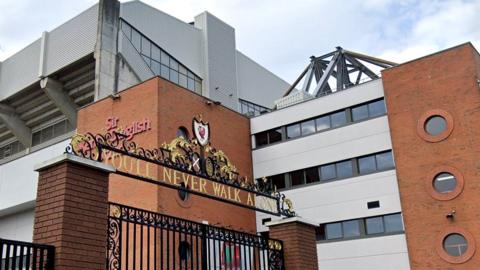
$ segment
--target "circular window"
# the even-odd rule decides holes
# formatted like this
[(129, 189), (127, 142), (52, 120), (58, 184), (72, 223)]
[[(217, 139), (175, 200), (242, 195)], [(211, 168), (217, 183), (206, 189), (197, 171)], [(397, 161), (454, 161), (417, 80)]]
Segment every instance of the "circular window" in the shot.
[(181, 200), (184, 201), (188, 200), (189, 195), (188, 191), (188, 187), (186, 186), (184, 182), (183, 182), (179, 184), (181, 185), (180, 189), (178, 189), (178, 195)]
[(447, 123), (445, 119), (441, 116), (436, 115), (438, 116), (433, 116), (426, 120), (425, 127), (424, 127), (427, 133), (433, 136), (436, 136), (440, 134), (445, 131), (447, 127)]
[(185, 261), (189, 260), (191, 252), (191, 248), (189, 243), (186, 241), (181, 241), (178, 248), (179, 257), (181, 261)]
[(464, 180), (463, 176), (460, 171), (453, 167), (449, 166), (442, 165), (437, 167), (433, 170), (428, 173), (425, 178), (425, 184), (426, 190), (432, 198), (444, 201), (453, 199), (460, 195), (463, 190), (464, 184)]
[(446, 236), (443, 242), (443, 247), (446, 253), (452, 256), (457, 257), (461, 256), (461, 255), (465, 254), (468, 248), (468, 243), (464, 236), (460, 234), (456, 233), (453, 233)]
[(434, 178), (433, 185), (435, 190), (440, 193), (447, 193), (451, 192), (456, 189), (455, 188), (457, 184), (457, 182), (455, 176), (449, 173), (444, 172), (439, 174)]
[(417, 133), (420, 137), (426, 141), (431, 142), (437, 142), (441, 141), (445, 139), (450, 135), (453, 130), (453, 117), (447, 112), (443, 110), (438, 109), (434, 109), (426, 112), (422, 115), (418, 121), (417, 126)]
[(188, 139), (188, 130), (184, 127), (182, 126), (177, 129), (176, 136), (178, 137), (182, 137), (186, 139)]

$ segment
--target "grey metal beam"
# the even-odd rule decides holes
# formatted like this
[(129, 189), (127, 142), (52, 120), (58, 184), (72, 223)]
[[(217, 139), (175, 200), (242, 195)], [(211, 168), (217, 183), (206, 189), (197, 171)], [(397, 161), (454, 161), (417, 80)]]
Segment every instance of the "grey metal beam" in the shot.
[(344, 50), (345, 54), (349, 54), (354, 57), (376, 65), (379, 66), (386, 68), (398, 65), (397, 63), (374, 57), (352, 51)]
[(333, 56), (330, 62), (324, 72), (319, 82), (314, 90), (312, 94), (315, 96), (318, 96), (323, 90), (325, 86), (328, 82), (328, 79), (332, 73), (335, 66), (336, 61), (339, 55), (339, 54), (338, 50)]
[(31, 146), (32, 142), (31, 138), (32, 136), (30, 128), (27, 127), (24, 121), (20, 119), (14, 108), (6, 104), (0, 103), (0, 118), (7, 128), (13, 133), (20, 143), (22, 143), (26, 148)]
[(354, 58), (348, 55), (345, 55), (345, 56), (348, 60), (349, 61), (353, 64), (358, 66), (361, 71), (372, 79), (376, 79), (380, 77), (372, 71), (367, 67), (360, 62)]
[(76, 127), (77, 121), (77, 111), (78, 107), (70, 97), (66, 91), (64, 91), (63, 86), (60, 82), (48, 77), (40, 80), (40, 85), (45, 93), (49, 98), (66, 117), (72, 126)]
[(305, 74), (306, 74), (310, 67), (310, 65), (308, 65), (301, 74), (296, 80), (290, 87), (283, 96), (284, 97), (288, 96), (291, 92), (301, 80)]

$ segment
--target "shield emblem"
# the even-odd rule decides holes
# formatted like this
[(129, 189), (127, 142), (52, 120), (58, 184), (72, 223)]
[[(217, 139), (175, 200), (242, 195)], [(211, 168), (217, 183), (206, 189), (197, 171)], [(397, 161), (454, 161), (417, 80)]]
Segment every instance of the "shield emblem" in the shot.
[(209, 124), (195, 118), (193, 120), (193, 128), (195, 137), (200, 145), (203, 146), (207, 145), (209, 142), (209, 138), (210, 134), (209, 129)]

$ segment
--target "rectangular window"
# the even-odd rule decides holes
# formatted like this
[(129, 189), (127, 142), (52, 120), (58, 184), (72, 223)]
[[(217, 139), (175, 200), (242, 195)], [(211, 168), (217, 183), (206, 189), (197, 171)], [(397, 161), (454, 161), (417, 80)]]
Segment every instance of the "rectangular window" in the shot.
[(366, 156), (368, 157), (363, 157), (358, 159), (358, 164), (359, 174), (366, 174), (371, 173), (376, 171), (376, 165), (375, 156)]
[(359, 106), (352, 108), (352, 119), (355, 123), (355, 121), (358, 121), (369, 118), (368, 107), (367, 105), (362, 105), (360, 106)]
[(352, 237), (356, 237), (360, 236), (360, 229), (359, 220), (349, 220), (351, 221), (346, 221), (342, 222), (343, 230), (343, 237), (345, 238)]
[(295, 124), (293, 125), (287, 126), (287, 138), (290, 139), (294, 138), (299, 137), (301, 133), (300, 132), (300, 124)]
[(351, 159), (346, 161), (340, 162), (336, 164), (337, 170), (337, 177), (340, 178), (344, 178), (351, 177), (353, 174), (353, 168)]
[(369, 117), (374, 117), (386, 114), (386, 108), (384, 99), (370, 103), (368, 106), (369, 108)]
[(169, 80), (177, 84), (178, 84), (178, 72), (174, 70), (170, 69), (170, 78)]
[(402, 218), (401, 214), (394, 214), (392, 215), (388, 215), (384, 216), (385, 232), (389, 233), (390, 232), (403, 232), (404, 230), (403, 225)]
[(306, 182), (307, 183), (311, 183), (320, 181), (319, 180), (319, 172), (318, 167), (313, 167), (305, 170)]
[(161, 75), (160, 73), (161, 77), (162, 77), (166, 79), (169, 79), (170, 69), (169, 67), (162, 64), (161, 67)]
[(345, 125), (347, 121), (346, 115), (345, 111), (341, 111), (336, 113), (335, 113), (330, 116), (331, 117), (331, 121), (332, 127), (337, 127)]
[(150, 48), (151, 44), (149, 40), (142, 36), (141, 41), (141, 53), (146, 56), (149, 57), (150, 57)]
[(285, 174), (279, 174), (277, 175), (276, 175), (269, 177), (268, 178), (277, 189), (282, 189), (286, 187), (285, 178)]
[(333, 239), (338, 239), (343, 237), (342, 230), (342, 224), (340, 223), (331, 223), (326, 225), (326, 239), (330, 240)]
[(194, 91), (195, 90), (195, 86), (194, 79), (189, 77), (187, 79), (187, 88), (192, 91)]
[(269, 144), (277, 142), (282, 140), (282, 129), (280, 128), (281, 129), (272, 130), (268, 131), (269, 142), (268, 142)]
[(154, 74), (156, 75), (160, 75), (160, 68), (161, 64), (159, 62), (152, 60), (151, 63), (151, 68)]
[(326, 238), (325, 226), (324, 224), (320, 224), (315, 230), (316, 230), (316, 240), (318, 241), (325, 240)]
[(132, 43), (136, 50), (140, 52), (141, 48), (140, 49), (141, 40), (141, 36), (139, 32), (133, 29), (132, 30), (132, 40), (131, 38)]
[(121, 27), (123, 32), (124, 32), (128, 39), (131, 39), (131, 35), (132, 29), (127, 23), (122, 22)]
[(187, 88), (187, 79), (186, 75), (180, 74), (179, 75), (179, 85), (185, 88)]
[(302, 136), (303, 136), (314, 133), (316, 131), (315, 128), (315, 120), (310, 120), (301, 123), (301, 132)]
[(169, 67), (170, 63), (170, 59), (169, 55), (162, 51), (161, 52), (161, 63), (166, 66)]
[(374, 217), (370, 218), (367, 218), (366, 221), (366, 230), (367, 234), (376, 234), (383, 233), (384, 231), (384, 226), (382, 217)]
[(376, 155), (377, 167), (378, 170), (385, 170), (392, 169), (395, 167), (393, 159), (392, 152), (391, 151), (382, 153)]
[(161, 56), (160, 49), (156, 46), (152, 44), (151, 51), (151, 58), (156, 61), (159, 62), (161, 61)]
[(202, 89), (202, 84), (200, 80), (195, 80), (195, 92), (199, 93), (203, 92), (201, 91)]
[(324, 117), (317, 118), (316, 121), (316, 127), (317, 131), (325, 130), (330, 128), (330, 117), (328, 116), (322, 116)]
[(187, 76), (187, 70), (183, 65), (179, 64), (179, 73), (183, 74)]
[(269, 144), (268, 143), (268, 133), (266, 132), (261, 132), (256, 134), (255, 135), (256, 147), (257, 147)]
[(321, 180), (323, 181), (328, 180), (334, 179), (338, 176), (336, 176), (336, 171), (335, 164), (331, 164), (329, 165), (324, 165), (320, 167)]
[(290, 177), (292, 185), (293, 186), (301, 185), (305, 184), (304, 170), (298, 170), (290, 173)]
[(177, 61), (172, 58), (170, 58), (170, 68), (176, 71), (178, 71), (178, 67), (179, 65)]

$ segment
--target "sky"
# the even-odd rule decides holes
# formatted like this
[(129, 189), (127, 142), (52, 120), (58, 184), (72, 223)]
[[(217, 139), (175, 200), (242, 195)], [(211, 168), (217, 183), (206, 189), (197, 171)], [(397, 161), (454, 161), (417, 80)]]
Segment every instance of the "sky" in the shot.
[[(253, 1), (238, 0), (144, 0), (142, 1), (186, 22), (192, 22), (195, 15), (207, 10), (235, 28), (237, 49), (244, 53), (291, 84), (308, 64), (310, 55), (318, 56), (334, 50), (336, 46), (400, 63), (410, 60), (470, 41), (480, 51), (480, 0), (425, 0), (421, 1), (407, 0), (260, 0)], [(96, 0), (1, 0), (0, 5), (0, 62), (40, 37), (43, 31), (49, 31), (96, 3)]]

